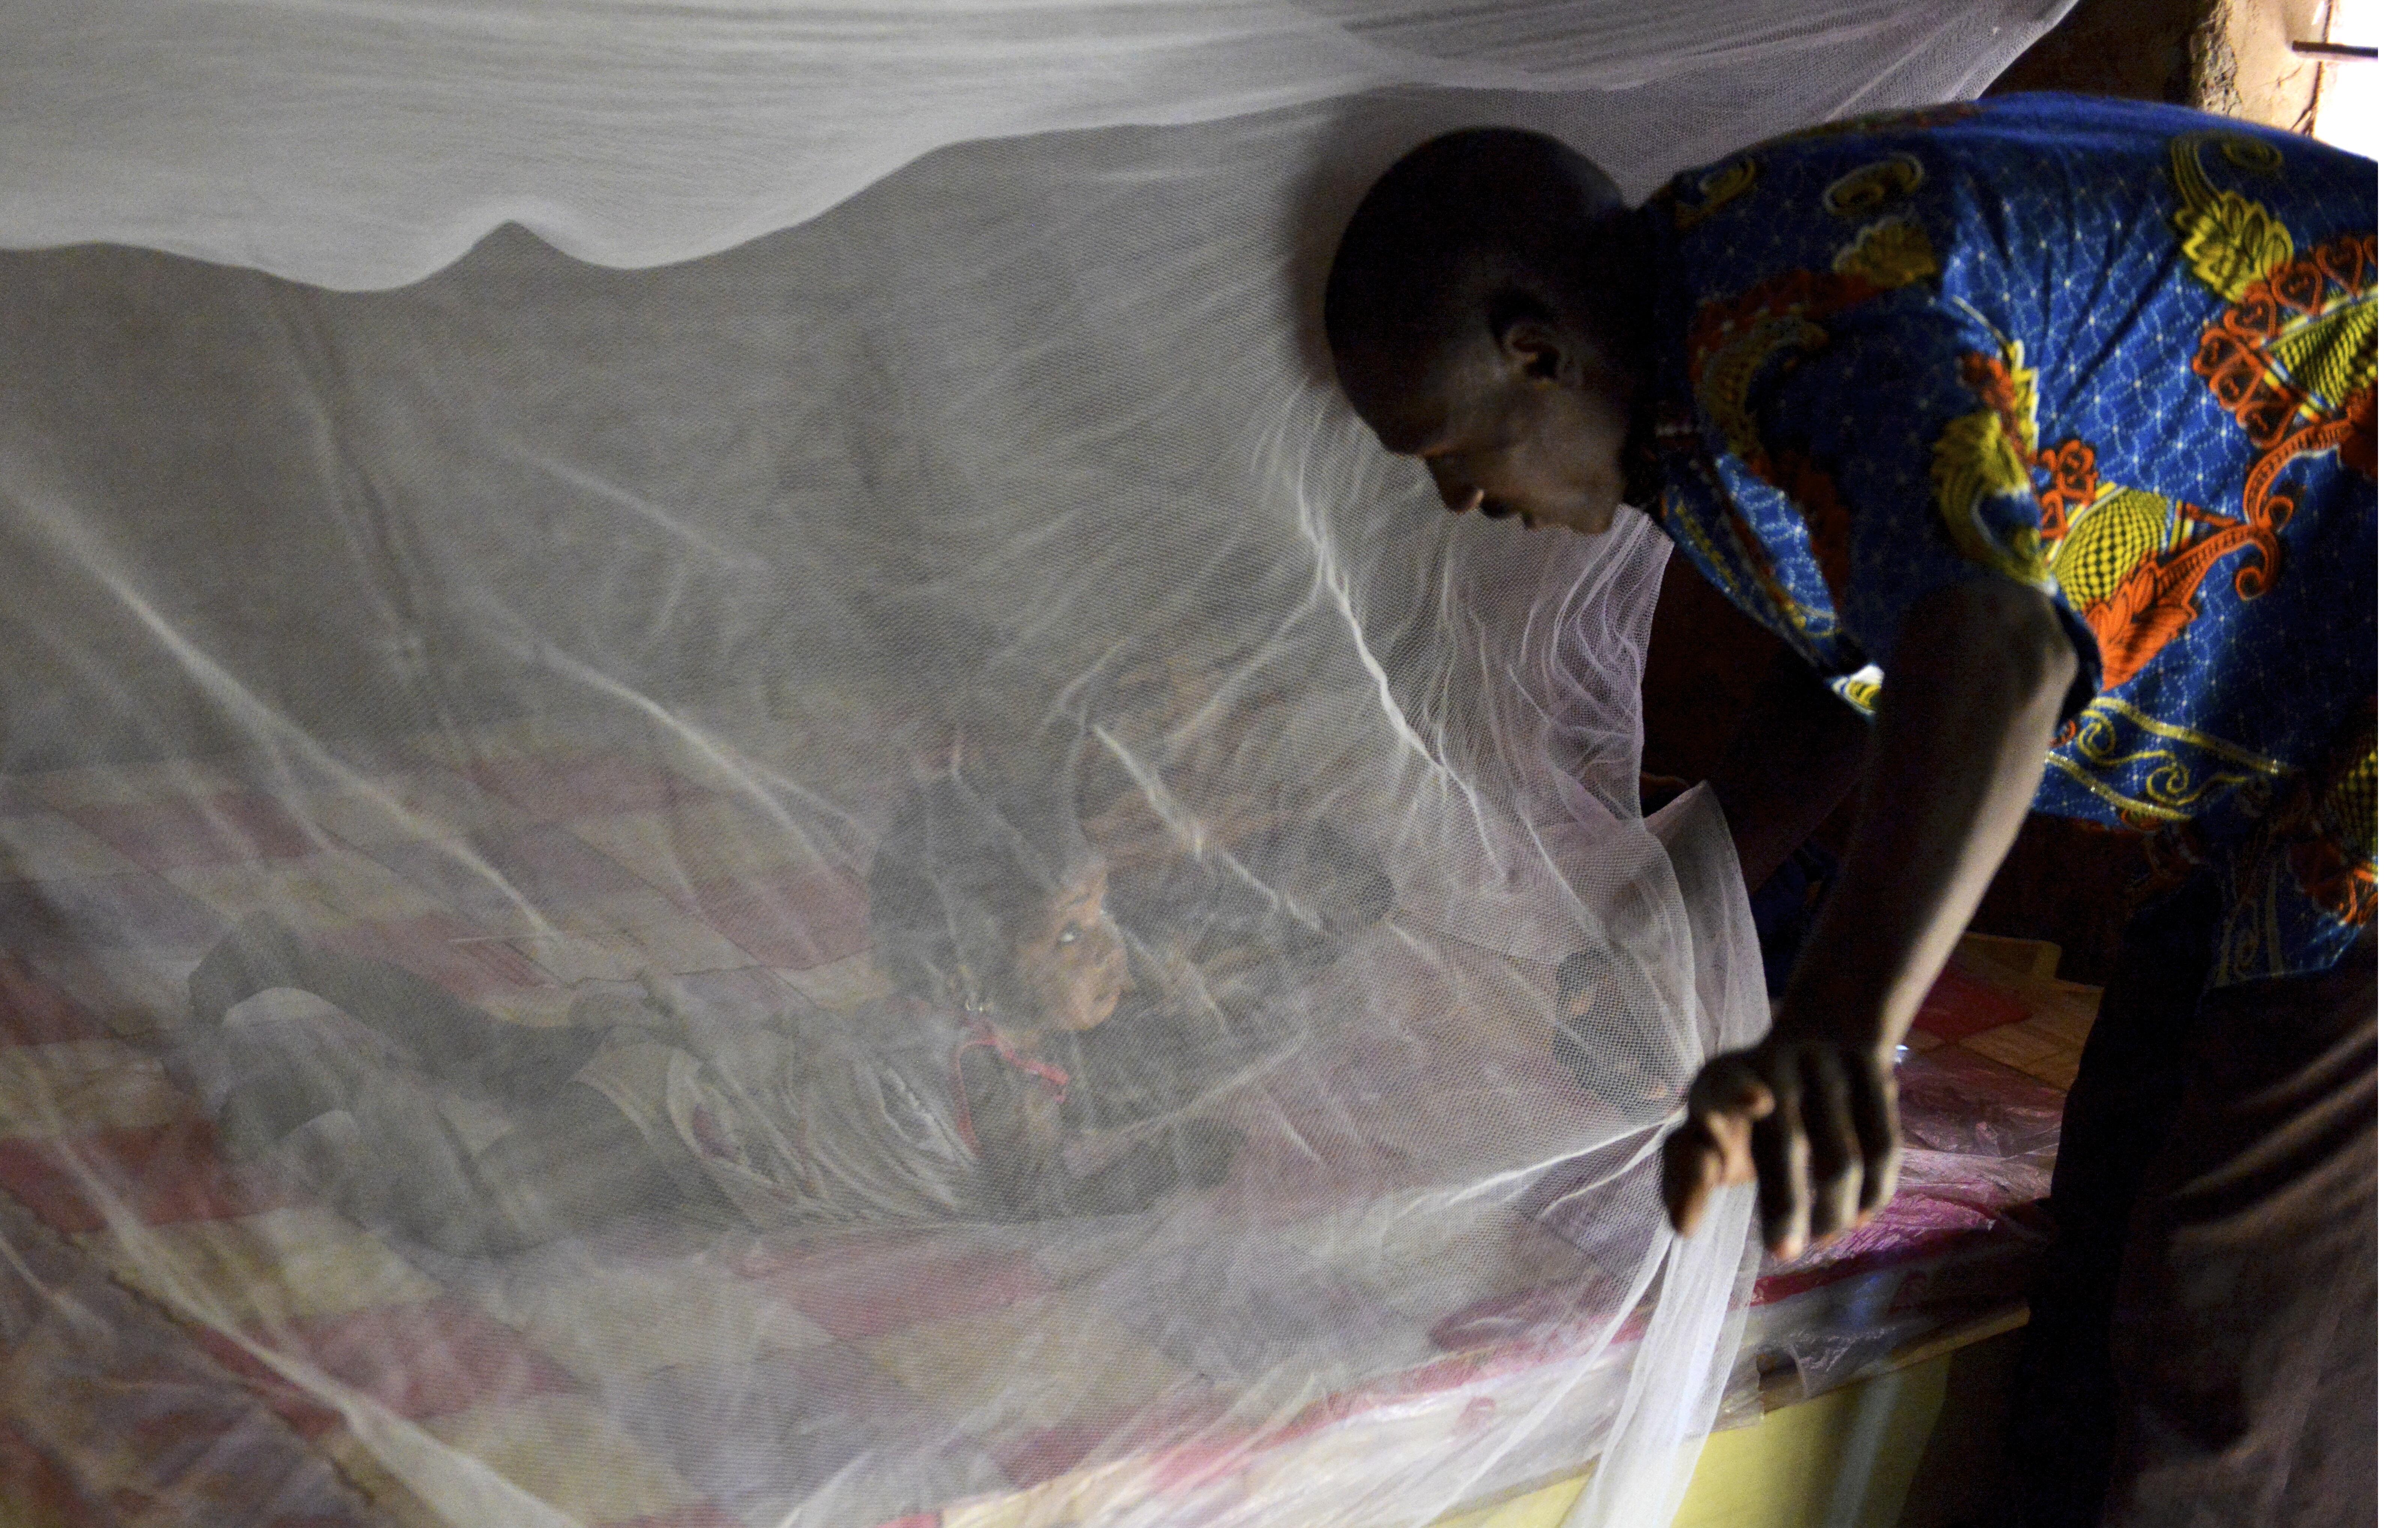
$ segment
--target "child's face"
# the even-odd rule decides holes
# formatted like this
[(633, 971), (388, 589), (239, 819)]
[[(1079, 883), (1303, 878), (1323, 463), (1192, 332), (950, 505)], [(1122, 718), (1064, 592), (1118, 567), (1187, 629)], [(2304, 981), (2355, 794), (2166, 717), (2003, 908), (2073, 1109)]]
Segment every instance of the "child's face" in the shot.
[(1046, 908), (1019, 954), (1017, 974), (1033, 1013), (1046, 1027), (1076, 1031), (1090, 1030), (1111, 1016), (1128, 983), (1127, 953), (1115, 925), (1104, 909), (1105, 869), (1100, 862), (1071, 882)]

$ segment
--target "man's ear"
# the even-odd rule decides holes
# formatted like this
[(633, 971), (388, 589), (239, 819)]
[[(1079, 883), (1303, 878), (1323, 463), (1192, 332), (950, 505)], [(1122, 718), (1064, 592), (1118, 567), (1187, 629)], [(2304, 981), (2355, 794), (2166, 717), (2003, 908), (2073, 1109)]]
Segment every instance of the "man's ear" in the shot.
[(1536, 318), (1521, 318), (1506, 325), (1499, 333), (1497, 340), (1510, 368), (1518, 378), (1531, 382), (1563, 385), (1575, 381), (1572, 354), (1560, 331), (1551, 322)]

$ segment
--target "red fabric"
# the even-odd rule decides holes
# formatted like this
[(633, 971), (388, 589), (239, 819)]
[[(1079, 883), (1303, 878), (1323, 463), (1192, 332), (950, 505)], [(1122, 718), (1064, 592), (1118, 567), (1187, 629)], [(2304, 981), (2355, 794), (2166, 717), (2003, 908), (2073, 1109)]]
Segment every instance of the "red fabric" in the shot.
[(142, 1223), (153, 1225), (223, 1219), (256, 1213), (296, 1202), (295, 1196), (220, 1158), (213, 1126), (198, 1119), (150, 1126), (105, 1130), (55, 1138), (22, 1137), (0, 1140), (0, 1184), (53, 1228), (72, 1235), (98, 1231), (107, 1223), (86, 1188), (97, 1178), (106, 1192), (122, 1198)]
[(707, 793), (683, 776), (658, 766), (610, 755), (479, 762), (462, 771), (480, 788), (545, 821), (661, 808)]
[(0, 1500), (26, 1513), (32, 1522), (65, 1528), (105, 1528), (115, 1520), (79, 1488), (69, 1471), (26, 1438), (12, 1422), (0, 1419)]
[(952, 1320), (988, 1313), (1052, 1293), (1055, 1285), (1035, 1260), (1018, 1249), (934, 1251), (907, 1234), (889, 1237), (863, 1236), (823, 1250), (761, 1254), (739, 1261), (738, 1273), (763, 1283), (832, 1335), (847, 1342), (866, 1340), (935, 1320)]
[(511, 945), (451, 913), (436, 913), (409, 920), (359, 922), (316, 935), (325, 945), (357, 956), (400, 965), (472, 1002), (487, 993), (547, 985), (549, 978)]
[(1914, 1027), (1947, 1042), (1956, 1042), (1985, 1031), (2025, 1021), (2031, 1016), (2029, 1007), (2014, 995), (1965, 974), (1952, 964), (1943, 967), (1914, 1021)]
[[(426, 1304), (372, 1308), (344, 1316), (303, 1321), (251, 1334), (263, 1346), (291, 1354), (410, 1420), (421, 1420), (533, 1395), (574, 1392), (575, 1379), (515, 1332), (480, 1314), (444, 1300)], [(240, 1346), (215, 1331), (203, 1329), (198, 1338), (222, 1364), (242, 1375), (273, 1408), (298, 1430), (312, 1435), (339, 1424), (341, 1418), (288, 1383)]]
[(251, 792), (227, 792), (201, 798), (71, 807), (61, 813), (146, 869), (155, 872), (178, 867), (301, 856), (323, 847), (272, 797)]
[(869, 949), (868, 898), (856, 878), (845, 873), (796, 872), (781, 876), (722, 879), (704, 883), (681, 895), (697, 918), (756, 960), (770, 966), (804, 971)]
[(0, 955), (0, 1045), (36, 1045), (109, 1037), (106, 1027), (64, 992), (34, 974), (21, 958)]

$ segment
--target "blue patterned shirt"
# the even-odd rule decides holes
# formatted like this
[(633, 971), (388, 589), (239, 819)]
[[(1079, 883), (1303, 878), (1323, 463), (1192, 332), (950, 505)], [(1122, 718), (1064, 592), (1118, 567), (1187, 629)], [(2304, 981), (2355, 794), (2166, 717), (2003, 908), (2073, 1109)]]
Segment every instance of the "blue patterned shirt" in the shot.
[(2044, 593), (2058, 607), (2084, 670), (2035, 803), (2037, 809), (2159, 835), (2162, 864), (2207, 868), (2225, 894), (2214, 984), (2321, 969), (2335, 962), (2374, 913), (2375, 166), (2298, 136), (2178, 108), (2062, 96), (2017, 95), (1813, 129), (1678, 176), (1646, 206), (1662, 269), (1658, 521), (1703, 573), (1870, 715), (1906, 611), (1925, 593), (1956, 581), (2007, 578)]

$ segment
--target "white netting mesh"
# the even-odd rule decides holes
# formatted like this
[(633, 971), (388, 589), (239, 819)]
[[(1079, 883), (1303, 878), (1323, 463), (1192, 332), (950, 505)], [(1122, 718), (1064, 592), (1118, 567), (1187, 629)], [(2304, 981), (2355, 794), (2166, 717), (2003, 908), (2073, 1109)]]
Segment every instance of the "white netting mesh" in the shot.
[[(7, 1063), (5, 1235), (26, 1289), (0, 1338), (90, 1382), (9, 1425), (48, 1438), (151, 1424), (127, 1464), (191, 1521), (872, 1523), (1034, 1488), (1067, 1522), (1423, 1522), (1600, 1457), (1584, 1522), (1666, 1521), (1728, 1369), (1746, 1205), (1676, 1246), (1656, 1205), (1652, 1148), (1688, 1069), (1766, 1021), (1743, 891), (1710, 797), (1638, 819), (1638, 681), (1665, 543), (1635, 514), (1595, 540), (1449, 521), (1322, 380), (1310, 297), (1353, 196), (1401, 149), (1450, 124), (1505, 120), (1562, 134), (1643, 192), (1674, 166), (1808, 120), (1974, 89), (2046, 20), (2005, 6), (1472, 7), (1341, 5), (799, 7), (14, 7), (0, 30), (0, 952), (22, 1046)], [(1576, 1032), (1555, 1021), (1556, 964), (1594, 950), (1611, 992)], [(213, 1390), (167, 1425), (146, 1399)]]

